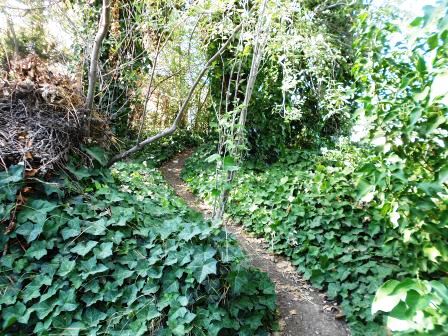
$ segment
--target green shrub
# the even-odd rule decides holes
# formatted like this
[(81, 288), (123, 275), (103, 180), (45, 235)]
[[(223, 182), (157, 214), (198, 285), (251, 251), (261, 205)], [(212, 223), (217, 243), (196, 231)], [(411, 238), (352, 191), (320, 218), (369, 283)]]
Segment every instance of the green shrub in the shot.
[[(240, 169), (229, 202), (228, 213), (250, 230), (270, 241), (275, 250), (290, 257), (300, 270), (316, 287), (325, 289), (330, 297), (340, 301), (354, 334), (382, 334), (387, 331), (374, 322), (385, 325), (397, 335), (446, 335), (448, 331), (447, 305), (448, 301), (448, 168), (447, 163), (448, 105), (446, 84), (448, 71), (448, 8), (444, 0), (437, 1), (435, 6), (423, 6), (423, 15), (414, 19), (409, 26), (397, 23), (397, 16), (381, 10), (360, 12), (355, 30), (356, 60), (352, 69), (357, 112), (363, 122), (367, 135), (364, 140), (367, 150), (361, 153), (358, 147), (347, 147), (323, 154), (313, 152), (289, 153), (279, 162), (259, 172), (246, 166)], [(212, 191), (215, 185), (214, 167), (201, 165), (200, 153), (187, 164), (185, 177), (195, 191), (207, 198), (220, 193)]]
[(388, 327), (397, 334), (416, 335), (426, 334), (437, 335), (448, 335), (447, 303), (448, 299), (447, 275), (448, 271), (448, 153), (447, 149), (448, 123), (448, 10), (447, 0), (442, 0), (422, 8), (422, 15), (414, 19), (408, 25), (404, 22), (398, 23), (394, 16), (382, 11), (366, 11), (359, 15), (355, 45), (357, 55), (353, 70), (358, 113), (365, 122), (367, 134), (364, 141), (374, 148), (358, 170), (360, 177), (359, 189), (364, 196), (374, 199), (384, 218), (387, 229), (387, 246), (396, 245), (405, 249), (400, 255), (400, 268), (412, 274), (412, 278), (395, 278), (381, 286), (376, 296), (377, 303), (371, 310), (385, 312)]
[(224, 232), (189, 209), (166, 185), (158, 172), (143, 165), (119, 163), (112, 170), (112, 175), (105, 170), (97, 172), (95, 179), (84, 174), (78, 174), (89, 192), (66, 199), (63, 203), (52, 199), (29, 199), (17, 215), (17, 230), (2, 239), (8, 244), (7, 251), (0, 259), (0, 333), (7, 335), (33, 334), (42, 335), (58, 334), (71, 335), (141, 335), (154, 333), (158, 335), (183, 335), (189, 333), (196, 335), (266, 335), (274, 319), (275, 301), (274, 287), (266, 274), (248, 267), (245, 256), (232, 239), (227, 239)]

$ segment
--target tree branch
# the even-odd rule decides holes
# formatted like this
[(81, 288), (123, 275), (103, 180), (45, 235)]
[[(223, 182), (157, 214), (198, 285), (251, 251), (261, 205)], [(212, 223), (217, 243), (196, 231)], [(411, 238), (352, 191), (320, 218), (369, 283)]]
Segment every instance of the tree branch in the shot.
[(88, 111), (88, 117), (92, 116), (91, 115), (91, 111), (93, 107), (94, 97), (94, 93), (97, 79), (98, 67), (98, 60), (100, 48), (108, 30), (110, 23), (110, 0), (103, 0), (102, 11), (100, 19), (99, 26), (92, 49), (90, 60), (90, 66), (88, 76), (88, 88), (86, 100), (86, 107)]
[(114, 156), (109, 162), (108, 165), (109, 166), (118, 161), (123, 159), (136, 152), (146, 145), (155, 141), (163, 137), (174, 133), (177, 128), (178, 124), (186, 110), (193, 94), (200, 81), (209, 68), (212, 64), (224, 51), (230, 43), (234, 38), (243, 25), (242, 21), (232, 32), (228, 39), (221, 47), (207, 62), (197, 77), (194, 83), (190, 89), (187, 96), (184, 101), (172, 125), (168, 128), (155, 135), (148, 138), (127, 150)]

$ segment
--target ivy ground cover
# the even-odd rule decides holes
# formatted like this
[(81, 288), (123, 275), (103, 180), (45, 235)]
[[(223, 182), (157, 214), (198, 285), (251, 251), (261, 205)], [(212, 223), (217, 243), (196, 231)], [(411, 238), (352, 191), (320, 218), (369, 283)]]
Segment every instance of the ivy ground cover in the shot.
[[(18, 214), (16, 232), (1, 236), (2, 246), (8, 245), (0, 260), (0, 335), (49, 335), (53, 334), (76, 335), (235, 335), (267, 335), (275, 316), (275, 297), (274, 286), (265, 274), (248, 266), (244, 255), (233, 239), (227, 239), (224, 232), (188, 208), (165, 184), (159, 173), (143, 164), (119, 163), (112, 170), (80, 171), (76, 174), (84, 188), (84, 193), (60, 200), (53, 194), (40, 199), (30, 199)], [(11, 195), (20, 185), (16, 172), (24, 168), (19, 166), (1, 174), (0, 187)], [(7, 199), (2, 199), (2, 203), (9, 204)]]
[[(323, 153), (310, 151), (291, 152), (272, 165), (257, 168), (249, 162), (240, 169), (230, 196), (227, 212), (247, 230), (265, 238), (276, 252), (288, 256), (297, 267), (299, 272), (316, 287), (326, 291), (329, 298), (338, 300), (354, 335), (386, 335), (385, 320), (380, 311), (390, 311), (397, 306), (394, 316), (402, 320), (411, 319), (418, 310), (435, 318), (431, 329), (442, 332), (432, 334), (443, 335), (442, 325), (446, 325), (444, 321), (443, 305), (436, 305), (448, 292), (441, 282), (433, 283), (440, 291), (439, 299), (435, 300), (425, 295), (429, 292), (414, 281), (404, 279), (418, 275), (422, 278), (435, 279), (428, 272), (416, 266), (428, 259), (413, 244), (404, 241), (399, 231), (391, 227), (387, 206), (379, 206), (381, 200), (364, 197), (365, 185), (360, 180), (359, 167), (363, 165), (365, 154), (348, 146)], [(213, 153), (213, 146), (203, 146), (187, 161), (183, 176), (193, 190), (206, 199), (213, 200), (215, 193), (215, 164), (207, 162), (206, 158)], [(377, 291), (388, 279), (399, 279), (388, 283), (377, 298), (373, 311), (378, 313), (372, 316), (372, 304)], [(440, 264), (432, 263), (434, 269)], [(412, 335), (422, 335), (428, 333), (416, 333)], [(406, 297), (406, 291), (412, 292)]]

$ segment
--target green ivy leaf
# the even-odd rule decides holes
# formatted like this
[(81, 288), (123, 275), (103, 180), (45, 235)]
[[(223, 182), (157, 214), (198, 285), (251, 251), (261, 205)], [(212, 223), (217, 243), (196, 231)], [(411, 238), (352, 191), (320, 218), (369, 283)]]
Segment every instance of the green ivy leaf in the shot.
[(106, 153), (102, 148), (96, 146), (94, 147), (85, 147), (84, 149), (87, 154), (92, 158), (96, 160), (102, 166), (106, 166), (108, 161), (108, 157)]
[(63, 277), (67, 276), (74, 268), (76, 264), (76, 261), (74, 260), (69, 260), (68, 258), (65, 258), (61, 260), (61, 265), (57, 273), (59, 275)]
[(31, 300), (33, 299), (41, 296), (40, 289), (43, 286), (50, 286), (52, 283), (52, 279), (47, 275), (39, 274), (24, 288), (23, 293), (23, 302), (26, 303)]
[(198, 282), (201, 283), (205, 280), (207, 276), (212, 274), (216, 274), (216, 268), (217, 262), (215, 259), (211, 258), (196, 258), (187, 266), (192, 272), (193, 275)]
[(53, 298), (45, 300), (33, 305), (31, 308), (32, 311), (35, 311), (40, 321), (41, 320), (42, 320), (50, 314), (53, 310), (56, 305), (57, 298)]
[(21, 235), (25, 237), (28, 243), (32, 242), (33, 241), (42, 233), (44, 224), (44, 220), (37, 223), (33, 223), (29, 221), (28, 221), (21, 224), (20, 224), (16, 230), (16, 233)]
[[(2, 310), (2, 316), (4, 321), (3, 324), (3, 329), (5, 329), (12, 325), (17, 321), (23, 321), (23, 323), (26, 323), (29, 317), (29, 313), (25, 316), (26, 307), (23, 303), (19, 302), (17, 302), (14, 306), (10, 306)], [(26, 318), (24, 317), (27, 316)]]
[(94, 249), (94, 253), (97, 259), (105, 259), (112, 255), (113, 254), (112, 251), (113, 243), (111, 242), (107, 242), (99, 245), (99, 247)]
[(98, 309), (91, 307), (89, 307), (84, 310), (83, 315), (83, 322), (84, 322), (89, 326), (94, 326), (98, 325), (99, 322), (104, 320), (107, 318), (107, 314), (103, 312)]
[(70, 252), (75, 253), (81, 256), (84, 256), (88, 254), (98, 243), (97, 241), (85, 241), (87, 242), (82, 242), (77, 244), (76, 246), (71, 249), (70, 248)]
[(18, 214), (17, 218), (19, 223), (24, 223), (29, 220), (33, 222), (41, 225), (45, 222), (47, 214), (48, 213), (55, 209), (58, 205), (54, 203), (39, 199), (35, 199), (27, 201), (23, 208)]
[(71, 219), (67, 222), (67, 227), (66, 227), (61, 230), (61, 234), (64, 240), (75, 237), (79, 236), (81, 233), (81, 220), (76, 217)]
[(92, 172), (90, 169), (83, 167), (76, 168), (71, 162), (70, 163), (66, 165), (67, 170), (74, 175), (77, 180), (81, 181), (81, 180), (92, 176)]
[(81, 261), (80, 264), (81, 264), (81, 268), (84, 272), (81, 275), (82, 278), (85, 279), (91, 275), (97, 274), (100, 273), (107, 271), (108, 269), (109, 268), (102, 264), (98, 264), (96, 256), (93, 256), (93, 257), (85, 261)]
[(35, 241), (28, 249), (25, 255), (36, 259), (37, 260), (41, 259), (43, 256), (47, 255), (47, 251), (46, 242), (42, 241)]

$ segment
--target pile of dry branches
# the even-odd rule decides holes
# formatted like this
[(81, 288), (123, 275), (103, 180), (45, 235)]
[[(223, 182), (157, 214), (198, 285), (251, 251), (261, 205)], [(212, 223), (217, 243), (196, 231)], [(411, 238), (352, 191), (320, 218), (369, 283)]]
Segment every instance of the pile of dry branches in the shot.
[(49, 169), (53, 168), (65, 160), (68, 153), (72, 148), (77, 148), (82, 138), (82, 129), (85, 112), (83, 108), (84, 99), (75, 82), (67, 76), (54, 74), (49, 70), (47, 65), (35, 55), (30, 55), (23, 59), (12, 62), (9, 69), (0, 73), (0, 165), (3, 169), (13, 164), (24, 162), (28, 175), (43, 174)]

